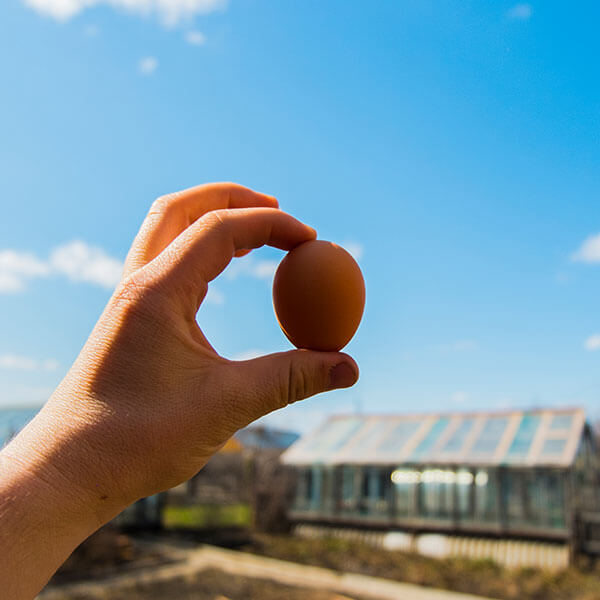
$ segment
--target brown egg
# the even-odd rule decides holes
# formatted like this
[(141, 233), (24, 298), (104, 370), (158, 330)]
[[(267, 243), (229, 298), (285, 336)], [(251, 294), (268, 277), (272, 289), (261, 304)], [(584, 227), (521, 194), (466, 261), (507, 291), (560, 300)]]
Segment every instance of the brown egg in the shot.
[(285, 335), (296, 347), (324, 351), (337, 351), (346, 345), (354, 335), (362, 318), (365, 302), (365, 285), (359, 266), (348, 252), (336, 244), (326, 241), (317, 240), (303, 243), (288, 253), (281, 262), (275, 275), (273, 286), (273, 298), (276, 317)]

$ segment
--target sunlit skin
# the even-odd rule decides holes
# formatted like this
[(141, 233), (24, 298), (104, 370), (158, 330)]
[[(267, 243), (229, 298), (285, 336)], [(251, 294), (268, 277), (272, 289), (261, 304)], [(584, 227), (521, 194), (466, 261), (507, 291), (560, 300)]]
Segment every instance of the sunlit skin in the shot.
[(13, 600), (32, 598), (80, 542), (134, 501), (180, 483), (194, 475), (234, 432), (266, 413), (321, 392), (354, 384), (358, 377), (357, 364), (344, 353), (294, 350), (236, 363), (216, 354), (195, 319), (210, 283), (233, 259), (265, 244), (287, 250), (316, 237), (316, 231), (279, 209), (277, 199), (234, 184), (223, 183), (200, 186), (155, 201), (129, 251), (122, 279), (72, 368), (35, 419), (0, 454), (0, 591)]

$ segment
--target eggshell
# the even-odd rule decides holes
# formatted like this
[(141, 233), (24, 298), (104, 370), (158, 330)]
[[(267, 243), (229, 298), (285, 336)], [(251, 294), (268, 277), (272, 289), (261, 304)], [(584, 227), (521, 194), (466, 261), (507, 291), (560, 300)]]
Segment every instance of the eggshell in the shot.
[(316, 240), (301, 244), (288, 253), (280, 263), (273, 282), (273, 301), (277, 320), (288, 338), (296, 347), (324, 351), (337, 351), (344, 347), (354, 335), (362, 318), (365, 302), (365, 285), (359, 265), (348, 252), (336, 244), (326, 241)]

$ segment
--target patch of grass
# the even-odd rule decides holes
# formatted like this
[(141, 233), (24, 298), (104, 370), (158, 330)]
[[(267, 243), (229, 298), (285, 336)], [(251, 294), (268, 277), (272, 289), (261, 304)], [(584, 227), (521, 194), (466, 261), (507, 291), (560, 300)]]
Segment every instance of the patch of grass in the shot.
[(175, 528), (198, 529), (225, 527), (250, 527), (252, 520), (251, 507), (246, 504), (234, 504), (230, 505), (204, 505), (182, 506), (166, 506), (163, 512), (163, 524), (165, 528)]
[(343, 571), (359, 573), (373, 576), (503, 600), (600, 600), (600, 570), (585, 571), (572, 567), (556, 573), (534, 568), (507, 569), (490, 560), (471, 560), (464, 558), (435, 559), (415, 554), (384, 550), (359, 542), (329, 538), (319, 539), (306, 539), (288, 536), (259, 535), (247, 550), (276, 558)]

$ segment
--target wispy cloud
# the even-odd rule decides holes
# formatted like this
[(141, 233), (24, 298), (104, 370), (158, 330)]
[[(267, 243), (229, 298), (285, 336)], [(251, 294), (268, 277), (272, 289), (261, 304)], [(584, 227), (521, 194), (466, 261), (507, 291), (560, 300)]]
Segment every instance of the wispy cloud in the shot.
[(600, 232), (599, 234), (593, 235), (584, 240), (580, 247), (571, 257), (572, 260), (576, 262), (581, 262), (591, 264), (596, 263), (600, 263)]
[(460, 339), (446, 344), (442, 344), (436, 347), (442, 352), (445, 353), (451, 353), (470, 352), (479, 349), (479, 344), (476, 340), (470, 339)]
[(584, 348), (589, 351), (595, 351), (600, 350), (600, 334), (594, 334), (586, 339), (584, 343)]
[(237, 354), (232, 357), (231, 360), (238, 361), (244, 361), (253, 359), (263, 355), (268, 354), (267, 352), (259, 349), (251, 349), (244, 351)]
[(509, 19), (525, 21), (530, 19), (533, 14), (533, 7), (529, 4), (521, 3), (515, 5), (508, 10), (507, 15)]
[(466, 392), (462, 391), (455, 391), (451, 396), (450, 400), (453, 405), (458, 406), (464, 406), (469, 402), (470, 398)]
[(141, 74), (147, 76), (153, 75), (158, 67), (158, 60), (152, 56), (148, 56), (141, 59), (138, 64), (138, 69)]
[(51, 359), (38, 360), (33, 358), (12, 354), (0, 355), (0, 370), (23, 371), (47, 371), (45, 372), (55, 371), (59, 365), (58, 361)]
[(275, 260), (256, 260), (251, 256), (247, 256), (236, 260), (230, 264), (224, 274), (228, 279), (233, 280), (243, 276), (268, 281), (272, 280), (279, 263)]
[(54, 387), (31, 385), (18, 385), (0, 388), (0, 408), (10, 408), (17, 407), (21, 409), (29, 407), (39, 407), (49, 398), (54, 390)]
[(114, 288), (121, 277), (123, 266), (121, 261), (108, 255), (103, 249), (91, 246), (80, 240), (76, 240), (57, 247), (52, 250), (48, 259), (42, 259), (31, 253), (17, 251), (9, 249), (0, 251), (0, 294), (17, 293), (25, 290), (29, 281), (50, 276), (61, 276), (71, 281), (88, 283), (110, 289)]
[(351, 254), (356, 261), (360, 261), (360, 260), (364, 254), (364, 247), (361, 243), (354, 241), (348, 241), (341, 245)]
[(41, 260), (31, 253), (23, 253), (12, 250), (2, 250), (0, 253), (0, 293), (12, 293), (22, 291), (25, 287), (27, 280), (40, 277), (45, 277), (49, 275), (51, 270), (49, 264)]
[(100, 248), (90, 246), (81, 241), (74, 241), (57, 248), (51, 253), (49, 264), (54, 271), (65, 276), (72, 281), (91, 283), (110, 289), (115, 287), (121, 277), (123, 268), (122, 262), (109, 256)]
[(193, 30), (186, 32), (184, 37), (185, 41), (191, 45), (198, 46), (203, 46), (206, 42), (206, 35), (199, 31)]
[(208, 289), (205, 299), (206, 302), (211, 304), (220, 305), (224, 304), (225, 300), (224, 294), (212, 284), (211, 284)]
[(198, 15), (211, 13), (227, 6), (227, 0), (21, 0), (28, 6), (40, 14), (61, 21), (65, 21), (70, 19), (87, 9), (96, 6), (105, 5), (131, 13), (143, 16), (155, 15), (164, 25), (173, 26), (183, 21), (189, 20)]

